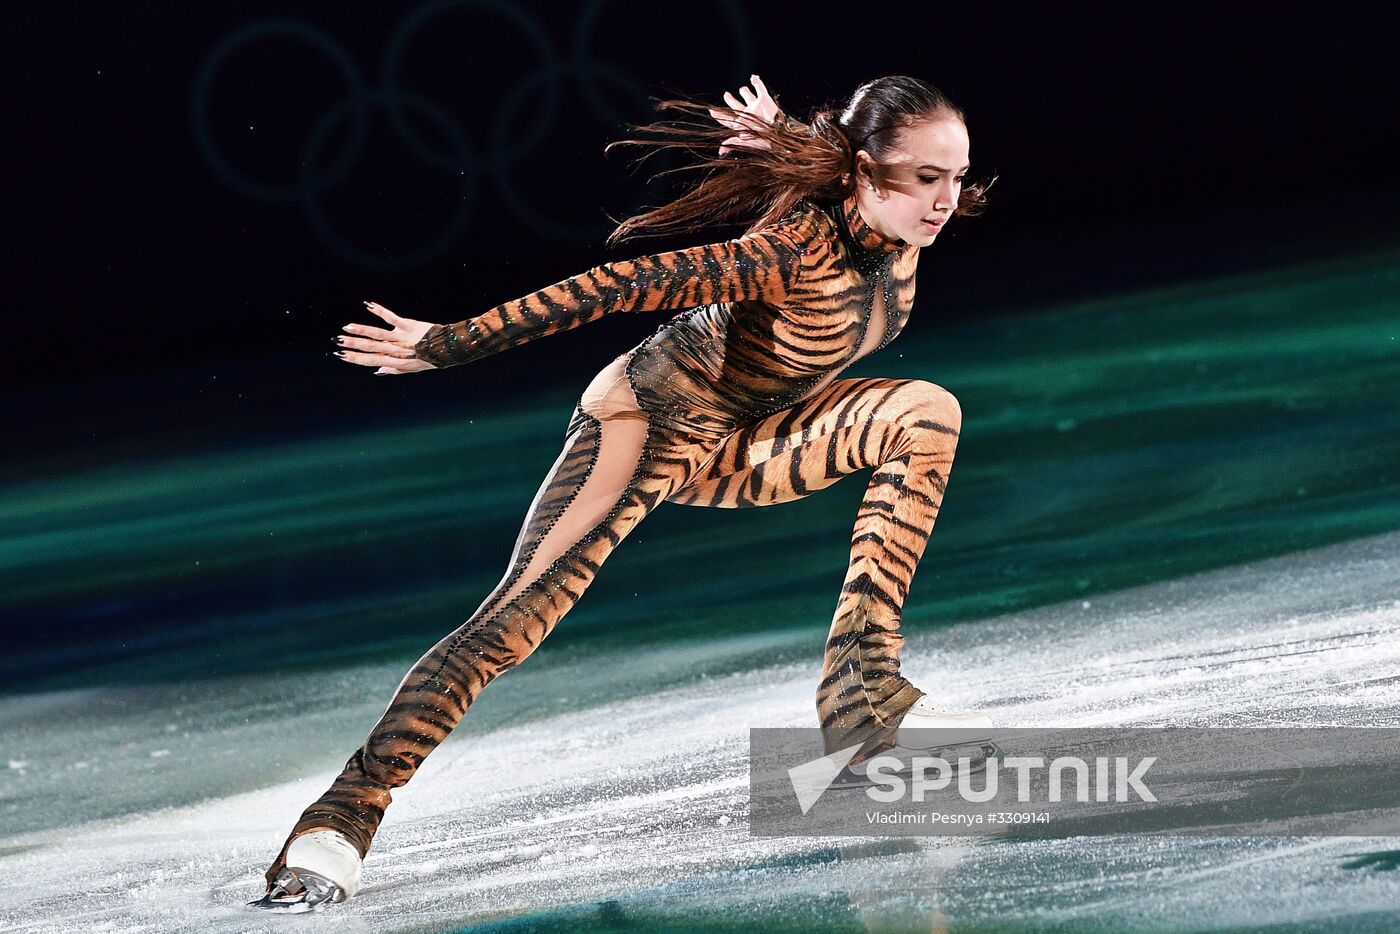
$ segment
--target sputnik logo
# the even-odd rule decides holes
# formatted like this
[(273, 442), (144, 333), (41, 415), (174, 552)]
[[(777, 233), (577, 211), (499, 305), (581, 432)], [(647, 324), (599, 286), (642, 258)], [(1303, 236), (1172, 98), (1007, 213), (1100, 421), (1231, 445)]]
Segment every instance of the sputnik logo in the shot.
[(806, 815), (850, 761), (861, 747), (861, 743), (846, 748), (788, 769), (789, 778), (803, 815)]
[[(1096, 802), (1129, 802), (1134, 795), (1143, 802), (1157, 802), (1155, 794), (1141, 781), (1158, 757), (1145, 757), (1129, 772), (1129, 757), (1094, 757), (1092, 773), (1097, 779), (1091, 782), (1091, 764), (1077, 757), (1057, 757), (1047, 765), (1044, 757), (1010, 756), (988, 760), (982, 789), (971, 787), (967, 756), (958, 758), (963, 765), (956, 770), (944, 757), (917, 757), (907, 764), (892, 756), (876, 756), (864, 767), (873, 787), (866, 787), (867, 798), (887, 804), (910, 796), (910, 801), (924, 802), (926, 792), (948, 788), (956, 775), (958, 795), (965, 801), (978, 804), (996, 799), (999, 792), (998, 773), (1001, 766), (1016, 772), (1016, 801), (1032, 801), (1031, 785), (1034, 771), (1046, 770), (1048, 788), (1045, 800), (1054, 804), (1062, 801), (1066, 774), (1071, 777), (1073, 800), (1088, 803), (1092, 789)], [(857, 744), (788, 769), (789, 779), (803, 815), (807, 814), (829, 788), (861, 747)], [(908, 781), (900, 771), (912, 768), (913, 779)], [(936, 773), (931, 779), (927, 774), (930, 769)]]

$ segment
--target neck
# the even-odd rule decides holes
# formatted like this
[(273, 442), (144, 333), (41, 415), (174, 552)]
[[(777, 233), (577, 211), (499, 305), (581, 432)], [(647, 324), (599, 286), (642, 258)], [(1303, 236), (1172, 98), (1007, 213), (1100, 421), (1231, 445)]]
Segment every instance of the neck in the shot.
[(868, 205), (868, 199), (865, 192), (858, 188), (842, 202), (842, 211), (849, 230), (854, 240), (866, 250), (885, 253), (894, 252), (904, 247), (907, 243), (901, 238), (892, 236), (880, 230), (867, 219), (874, 213)]

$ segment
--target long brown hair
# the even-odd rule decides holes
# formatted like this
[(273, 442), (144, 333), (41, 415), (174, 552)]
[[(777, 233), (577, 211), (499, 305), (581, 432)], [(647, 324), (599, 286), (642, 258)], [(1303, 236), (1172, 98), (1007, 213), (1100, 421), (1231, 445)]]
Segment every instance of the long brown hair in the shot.
[[(691, 120), (661, 120), (645, 125), (630, 125), (631, 130), (653, 136), (612, 141), (604, 151), (623, 145), (686, 149), (695, 161), (658, 173), (695, 172), (703, 176), (697, 185), (670, 202), (627, 217), (607, 237), (608, 246), (632, 237), (658, 236), (718, 223), (747, 221), (751, 232), (780, 220), (803, 198), (820, 203), (840, 202), (855, 190), (856, 153), (863, 149), (881, 164), (898, 144), (900, 131), (920, 121), (951, 117), (966, 125), (965, 115), (941, 90), (909, 76), (887, 76), (863, 83), (840, 108), (828, 106), (814, 110), (806, 124), (780, 118), (770, 124), (754, 118), (745, 121), (747, 132), (767, 148), (744, 147), (730, 156), (718, 156), (719, 146), (735, 132), (709, 118), (710, 104), (688, 99), (658, 100), (656, 109), (675, 111)], [(982, 212), (992, 180), (963, 187), (954, 214), (974, 215)]]

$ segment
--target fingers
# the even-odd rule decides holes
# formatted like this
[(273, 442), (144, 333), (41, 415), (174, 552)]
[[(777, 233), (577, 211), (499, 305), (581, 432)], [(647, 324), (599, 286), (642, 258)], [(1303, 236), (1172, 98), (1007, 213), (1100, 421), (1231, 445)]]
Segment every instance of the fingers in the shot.
[(401, 317), (377, 302), (363, 301), (366, 309), (394, 326), (391, 330), (364, 324), (352, 323), (343, 326), (344, 333), (335, 337), (334, 341), (345, 349), (336, 351), (334, 355), (346, 362), (362, 366), (377, 367), (376, 375), (402, 374), (435, 368), (432, 364), (417, 358), (414, 351), (416, 336), (428, 325)]
[(768, 149), (769, 145), (767, 141), (748, 133), (741, 133), (726, 139), (721, 146), (720, 151), (721, 156), (732, 149), (740, 148), (755, 149)]
[(756, 128), (772, 123), (778, 110), (761, 78), (755, 74), (750, 76), (753, 89), (746, 85), (741, 87), (738, 92), (742, 100), (726, 90), (723, 95), (724, 100), (731, 110), (727, 113), (715, 108), (708, 108), (709, 115), (726, 128), (738, 131), (738, 135), (725, 140), (719, 151), (722, 156), (738, 146), (753, 148), (769, 148)]
[(719, 108), (709, 108), (709, 112), (710, 116), (723, 126), (730, 129), (737, 129), (739, 125), (732, 115), (732, 111), (717, 109)]
[(367, 309), (391, 324), (397, 326), (402, 323), (402, 319), (391, 311), (376, 302), (366, 300), (364, 303)]
[(411, 361), (407, 361), (396, 364), (382, 366), (374, 371), (374, 375), (403, 375), (408, 373), (419, 372), (430, 369), (434, 369), (433, 365), (417, 359)]
[(750, 112), (744, 112), (737, 115), (736, 120), (737, 128), (743, 131), (747, 129), (750, 130), (765, 126), (768, 122), (755, 114)]
[(369, 352), (362, 352), (351, 350), (336, 351), (336, 355), (346, 362), (369, 367), (377, 367), (373, 375), (398, 375), (435, 369), (434, 365), (413, 356), (412, 351), (393, 346), (393, 353)]
[(373, 326), (356, 323), (351, 323), (343, 326), (343, 332), (376, 340), (383, 340), (388, 341), (393, 339), (391, 331)]
[(343, 347), (370, 354), (377, 354), (387, 356), (413, 358), (413, 349), (395, 341), (342, 336), (338, 338), (338, 343)]
[(409, 351), (407, 356), (374, 352), (359, 352), (351, 350), (336, 351), (336, 356), (346, 362), (364, 366), (387, 367), (399, 368), (407, 363), (417, 361)]

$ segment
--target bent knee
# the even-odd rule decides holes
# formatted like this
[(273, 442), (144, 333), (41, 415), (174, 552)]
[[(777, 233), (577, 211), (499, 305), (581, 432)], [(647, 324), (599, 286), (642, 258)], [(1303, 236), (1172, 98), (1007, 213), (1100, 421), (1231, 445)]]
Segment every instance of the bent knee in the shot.
[(962, 410), (957, 398), (947, 389), (935, 383), (924, 380), (911, 380), (901, 390), (899, 395), (911, 419), (912, 424), (955, 435), (959, 433), (962, 421)]

